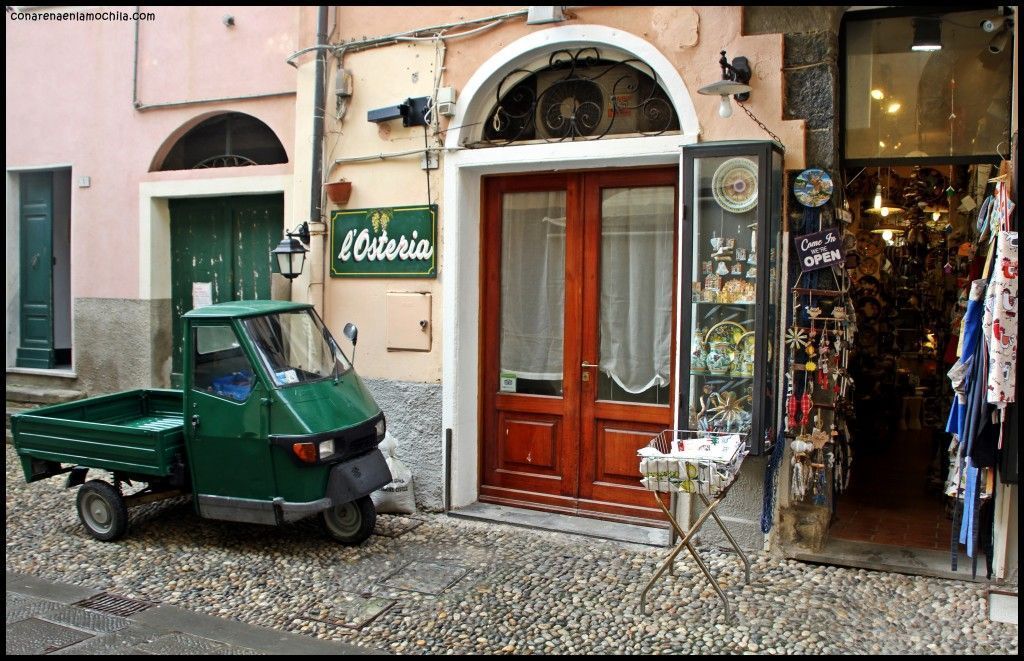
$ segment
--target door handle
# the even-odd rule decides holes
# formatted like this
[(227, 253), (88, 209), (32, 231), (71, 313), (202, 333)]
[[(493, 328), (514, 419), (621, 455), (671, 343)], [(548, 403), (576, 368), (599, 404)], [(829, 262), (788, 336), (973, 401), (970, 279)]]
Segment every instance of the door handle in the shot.
[[(584, 371), (581, 376), (582, 381), (586, 382), (590, 381), (590, 371)], [(586, 368), (599, 367), (599, 365), (594, 364), (584, 361), (581, 365), (581, 367)]]
[(191, 423), (193, 434), (195, 434), (200, 424), (200, 417), (197, 415), (193, 415), (191, 419)]

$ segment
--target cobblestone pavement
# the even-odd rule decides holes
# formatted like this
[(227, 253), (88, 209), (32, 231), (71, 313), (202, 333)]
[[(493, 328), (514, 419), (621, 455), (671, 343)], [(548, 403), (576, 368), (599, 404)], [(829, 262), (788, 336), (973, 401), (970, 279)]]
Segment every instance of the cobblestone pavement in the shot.
[(809, 564), (754, 553), (751, 585), (743, 585), (743, 570), (735, 556), (707, 548), (702, 552), (734, 604), (735, 620), (726, 623), (718, 598), (684, 552), (676, 576), (658, 584), (651, 596), (653, 612), (644, 616), (638, 609), (640, 591), (666, 554), (666, 550), (451, 518), (440, 514), (380, 515), (375, 536), (356, 549), (327, 541), (312, 520), (280, 528), (201, 520), (185, 498), (133, 509), (128, 537), (114, 544), (88, 538), (77, 519), (74, 490), (65, 490), (59, 478), (25, 485), (13, 448), (7, 446), (7, 570), (78, 585), (279, 630), (399, 653), (834, 653), (1017, 654), (1017, 626), (987, 621), (986, 588), (980, 584)]

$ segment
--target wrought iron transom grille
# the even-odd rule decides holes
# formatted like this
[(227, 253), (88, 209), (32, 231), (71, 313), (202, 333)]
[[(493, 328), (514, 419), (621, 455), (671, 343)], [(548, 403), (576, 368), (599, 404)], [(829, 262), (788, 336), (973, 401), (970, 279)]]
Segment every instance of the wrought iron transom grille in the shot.
[(665, 92), (657, 82), (654, 70), (640, 59), (617, 61), (604, 59), (595, 47), (576, 51), (560, 50), (550, 54), (547, 66), (536, 71), (517, 69), (506, 75), (499, 84), (496, 92), (497, 102), (484, 124), (481, 140), (467, 147), (502, 146), (521, 141), (542, 140), (553, 142), (600, 139), (613, 134), (657, 135), (679, 129), (678, 117)]

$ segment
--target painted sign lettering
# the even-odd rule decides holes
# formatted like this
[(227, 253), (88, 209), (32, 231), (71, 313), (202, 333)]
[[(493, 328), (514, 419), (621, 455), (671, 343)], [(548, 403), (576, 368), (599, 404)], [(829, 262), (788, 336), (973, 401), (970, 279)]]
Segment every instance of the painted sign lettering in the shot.
[(807, 272), (831, 266), (843, 265), (845, 258), (841, 238), (841, 234), (838, 227), (820, 232), (801, 236), (795, 238), (796, 249), (802, 271)]
[(331, 272), (332, 277), (414, 277), (429, 278), (436, 277), (436, 205), (425, 206), (399, 207), (335, 211), (331, 220), (332, 251)]

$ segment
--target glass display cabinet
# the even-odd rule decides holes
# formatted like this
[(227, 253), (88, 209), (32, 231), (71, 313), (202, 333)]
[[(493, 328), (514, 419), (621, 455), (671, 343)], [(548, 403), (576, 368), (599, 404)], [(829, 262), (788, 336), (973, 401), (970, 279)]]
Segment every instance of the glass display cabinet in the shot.
[(679, 251), (682, 269), (677, 403), (679, 408), (676, 425), (682, 428), (720, 432), (737, 432), (745, 436), (752, 454), (761, 454), (770, 443), (777, 421), (781, 398), (778, 373), (781, 258), (781, 213), (783, 148), (773, 141), (735, 141), (685, 146), (682, 151), (683, 217)]

